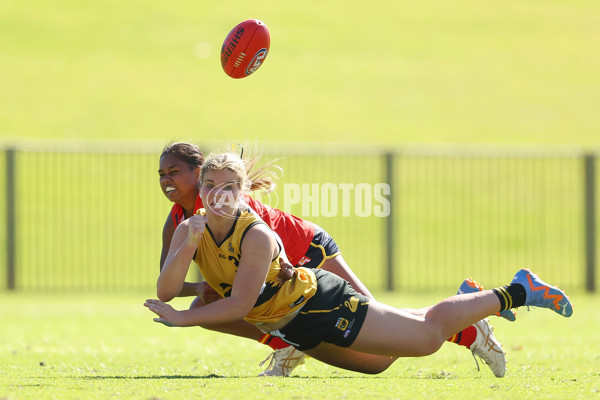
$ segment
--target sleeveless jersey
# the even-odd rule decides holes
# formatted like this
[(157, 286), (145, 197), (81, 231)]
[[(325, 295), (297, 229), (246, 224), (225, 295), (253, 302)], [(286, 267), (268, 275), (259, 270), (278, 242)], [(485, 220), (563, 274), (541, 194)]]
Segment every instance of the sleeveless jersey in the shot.
[[(247, 231), (255, 225), (264, 223), (247, 211), (239, 211), (233, 226), (225, 239), (220, 243), (215, 242), (208, 226), (200, 239), (194, 260), (206, 281), (223, 297), (230, 297), (233, 282), (239, 265), (242, 242)], [(278, 256), (271, 262), (265, 282), (256, 303), (244, 320), (250, 323), (274, 323), (289, 314), (301, 308), (316, 292), (316, 276), (311, 270), (304, 268), (297, 268), (293, 278), (280, 285), (275, 280), (280, 271)]]
[(307, 252), (314, 237), (315, 231), (315, 225), (312, 223), (280, 210), (272, 208), (246, 195), (244, 200), (251, 208), (255, 210), (265, 223), (278, 234), (282, 241), (288, 258), (292, 265), (297, 265)]
[[(175, 202), (171, 210), (171, 216), (175, 229), (182, 222), (186, 219), (185, 216), (183, 207)], [(202, 199), (198, 195), (195, 202), (194, 213), (196, 213), (199, 209), (203, 207)]]
[[(292, 265), (297, 265), (304, 256), (309, 248), (315, 233), (315, 225), (312, 223), (280, 210), (269, 207), (254, 199), (248, 196), (244, 196), (244, 200), (272, 230), (278, 234), (283, 244), (287, 257)], [(172, 220), (175, 228), (185, 219), (183, 207), (178, 204), (174, 204), (171, 211)], [(194, 213), (203, 206), (202, 199), (198, 196), (195, 206)]]

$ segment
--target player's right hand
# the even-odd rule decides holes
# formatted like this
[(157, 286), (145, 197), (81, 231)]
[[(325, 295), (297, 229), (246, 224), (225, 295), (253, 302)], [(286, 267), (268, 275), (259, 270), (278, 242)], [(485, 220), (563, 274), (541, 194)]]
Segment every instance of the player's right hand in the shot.
[(194, 215), (188, 219), (188, 234), (187, 241), (194, 243), (198, 243), (202, 235), (205, 230), (206, 222), (206, 216), (202, 215)]

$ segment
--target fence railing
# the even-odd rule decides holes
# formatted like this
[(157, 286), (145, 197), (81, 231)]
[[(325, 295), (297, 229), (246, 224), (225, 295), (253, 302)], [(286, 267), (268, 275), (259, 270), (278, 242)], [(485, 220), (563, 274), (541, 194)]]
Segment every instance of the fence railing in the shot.
[[(597, 253), (597, 154), (564, 148), (422, 147), (387, 148), (285, 144), (264, 147), (263, 159), (277, 158), (284, 171), (277, 191), (261, 200), (321, 225), (336, 239), (351, 267), (369, 288), (393, 290), (455, 290), (464, 277), (472, 277), (490, 286), (505, 283), (519, 267), (529, 266), (563, 287), (596, 291)], [(113, 144), (105, 145), (7, 145), (0, 149), (1, 166), (0, 183), (5, 192), (0, 207), (7, 219), (0, 231), (0, 247), (5, 255), (0, 262), (0, 285), (10, 290), (153, 290), (158, 272), (162, 227), (171, 206), (158, 187), (158, 158), (162, 145)]]

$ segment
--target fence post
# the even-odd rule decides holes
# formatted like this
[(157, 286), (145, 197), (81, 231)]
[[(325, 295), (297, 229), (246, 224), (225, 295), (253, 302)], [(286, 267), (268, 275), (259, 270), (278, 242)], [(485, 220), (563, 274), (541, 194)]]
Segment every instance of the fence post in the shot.
[(595, 292), (596, 245), (596, 189), (595, 166), (595, 155), (588, 153), (584, 155), (584, 191), (585, 213), (584, 217), (585, 223), (585, 252), (586, 274), (586, 290), (591, 293)]
[(6, 251), (7, 273), (7, 290), (15, 290), (16, 262), (16, 240), (15, 205), (15, 149), (9, 148), (6, 151), (6, 236)]
[(395, 155), (392, 153), (385, 153), (385, 176), (386, 182), (389, 186), (390, 190), (389, 197), (389, 201), (390, 205), (389, 214), (386, 219), (385, 226), (386, 260), (387, 267), (386, 272), (387, 291), (392, 291), (395, 289), (394, 280), (395, 277), (394, 272), (395, 267), (394, 262), (394, 249), (395, 245), (394, 232), (394, 159)]

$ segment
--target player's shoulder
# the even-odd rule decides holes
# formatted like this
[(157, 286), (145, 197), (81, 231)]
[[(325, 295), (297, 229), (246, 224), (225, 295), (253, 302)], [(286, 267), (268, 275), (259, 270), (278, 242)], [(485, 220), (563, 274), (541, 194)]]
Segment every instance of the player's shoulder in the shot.
[(276, 241), (275, 240), (272, 230), (262, 221), (258, 220), (254, 220), (249, 223), (245, 229), (243, 235), (243, 239), (248, 240), (253, 243), (268, 242)]
[(185, 219), (187, 220), (180, 221), (182, 222), (178, 224), (177, 227), (174, 228), (175, 233), (176, 232), (188, 229), (189, 219)]

